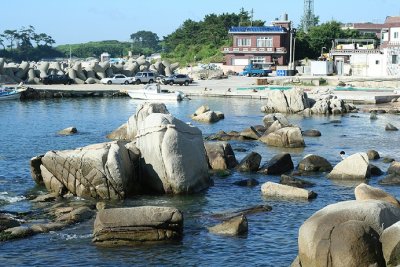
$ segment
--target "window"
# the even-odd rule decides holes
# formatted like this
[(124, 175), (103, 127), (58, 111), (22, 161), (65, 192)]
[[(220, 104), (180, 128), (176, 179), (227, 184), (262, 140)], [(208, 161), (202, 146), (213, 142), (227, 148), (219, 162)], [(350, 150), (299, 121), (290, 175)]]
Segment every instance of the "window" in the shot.
[(398, 39), (399, 35), (399, 32), (394, 32), (394, 39)]
[(263, 57), (255, 57), (251, 58), (251, 63), (254, 64), (261, 64), (265, 63), (265, 58)]
[(237, 41), (237, 46), (247, 46), (247, 47), (251, 46), (251, 39), (249, 38), (238, 38)]
[(257, 37), (257, 47), (273, 47), (273, 41), (272, 37)]
[(392, 55), (392, 64), (397, 64), (398, 62), (398, 55)]

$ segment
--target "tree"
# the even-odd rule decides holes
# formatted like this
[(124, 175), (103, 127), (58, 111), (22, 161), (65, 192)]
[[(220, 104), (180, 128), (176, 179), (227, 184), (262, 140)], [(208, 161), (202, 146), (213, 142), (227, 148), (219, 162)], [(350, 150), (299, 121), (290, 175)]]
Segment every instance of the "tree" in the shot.
[(13, 49), (13, 46), (14, 42), (18, 37), (18, 35), (17, 30), (5, 30), (3, 33), (4, 38), (6, 38), (9, 42), (8, 48), (9, 46), (12, 52)]
[(17, 38), (19, 40), (18, 45), (19, 48), (23, 50), (32, 48), (33, 47), (31, 41), (35, 34), (34, 30), (36, 29), (32, 26), (30, 24), (27, 28), (23, 27), (18, 31)]
[(0, 34), (0, 45), (3, 46), (3, 50), (5, 50), (6, 49), (4, 41), (5, 36), (2, 34)]
[(180, 61), (184, 64), (200, 60), (204, 61), (208, 58), (223, 60), (223, 55), (221, 51), (222, 46), (229, 44), (231, 41), (228, 31), (233, 26), (263, 26), (265, 22), (259, 20), (253, 21), (248, 12), (242, 8), (239, 14), (231, 13), (224, 13), (220, 15), (214, 14), (206, 15), (203, 20), (197, 22), (190, 19), (184, 21), (182, 25), (172, 33), (164, 38), (162, 43), (164, 55), (162, 56)]
[(153, 50), (154, 51), (159, 51), (160, 47), (159, 42), (160, 42), (159, 38), (157, 34), (150, 31), (138, 31), (138, 32), (131, 34), (130, 37), (134, 46), (144, 49), (144, 48), (148, 48)]

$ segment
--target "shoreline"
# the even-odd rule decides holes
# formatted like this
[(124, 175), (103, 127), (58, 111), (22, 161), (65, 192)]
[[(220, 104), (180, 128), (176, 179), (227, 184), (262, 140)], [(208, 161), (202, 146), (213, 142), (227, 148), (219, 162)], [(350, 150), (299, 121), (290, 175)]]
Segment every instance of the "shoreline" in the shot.
[[(374, 104), (389, 103), (400, 98), (400, 80), (392, 79), (385, 80), (379, 79), (374, 79), (375, 82), (370, 82), (371, 87), (359, 86), (364, 84), (368, 81), (364, 79), (362, 81), (348, 78), (347, 82), (355, 87), (348, 89), (335, 90), (338, 83), (338, 77), (305, 77), (301, 76), (285, 77), (268, 77), (264, 78), (229, 76), (228, 78), (215, 80), (197, 80), (188, 86), (171, 85), (162, 85), (163, 88), (175, 91), (181, 91), (189, 97), (223, 97), (246, 98), (263, 99), (267, 98), (271, 87), (275, 90), (284, 89), (291, 87), (302, 88), (312, 98), (318, 97), (322, 94), (332, 94), (347, 102), (355, 104)], [(41, 85), (27, 85), (27, 87), (46, 95), (54, 94), (54, 97), (74, 97), (85, 96), (89, 97), (100, 96), (110, 97), (127, 95), (122, 91), (129, 89), (140, 89), (145, 85), (115, 85), (93, 84), (53, 85)], [(321, 78), (328, 82), (326, 85), (320, 85), (313, 81), (319, 81)], [(260, 80), (267, 80), (268, 84), (260, 84)], [(380, 87), (374, 86), (377, 81), (383, 86)], [(292, 79), (291, 84), (287, 83), (288, 79)], [(52, 98), (48, 96), (42, 98)]]

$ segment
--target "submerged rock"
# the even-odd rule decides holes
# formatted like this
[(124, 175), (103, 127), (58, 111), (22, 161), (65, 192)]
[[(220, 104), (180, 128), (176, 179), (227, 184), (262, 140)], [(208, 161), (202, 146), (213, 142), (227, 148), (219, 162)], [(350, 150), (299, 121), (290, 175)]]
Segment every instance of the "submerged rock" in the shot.
[(313, 129), (309, 129), (311, 130), (306, 130), (302, 132), (303, 137), (304, 136), (311, 137), (319, 137), (321, 136), (321, 132), (319, 130)]
[(301, 188), (310, 187), (314, 185), (315, 184), (301, 179), (286, 175), (281, 175), (280, 180), (280, 184), (296, 187)]
[(58, 134), (61, 135), (69, 135), (76, 134), (78, 132), (76, 128), (77, 127), (69, 127), (64, 129), (59, 131)]
[(183, 233), (183, 215), (178, 209), (170, 207), (141, 206), (143, 207), (106, 209), (98, 211), (94, 224), (93, 237), (92, 242), (97, 245), (106, 246), (130, 245), (139, 244), (145, 242), (157, 242), (162, 241), (181, 240)]
[(262, 185), (261, 190), (263, 195), (269, 197), (288, 198), (292, 198), (307, 199), (305, 200), (316, 198), (317, 194), (315, 192), (300, 188), (286, 185), (279, 184), (271, 182), (267, 182)]
[(243, 180), (242, 180), (234, 182), (233, 184), (238, 186), (249, 187), (253, 187), (258, 185), (259, 183), (256, 179), (252, 178), (249, 179)]
[(398, 131), (398, 128), (393, 125), (389, 123), (387, 125), (386, 123), (385, 130), (388, 131)]
[(228, 235), (232, 236), (244, 234), (248, 232), (248, 224), (246, 216), (242, 215), (241, 216), (235, 217), (223, 222), (223, 223), (208, 228), (208, 229), (211, 233), (224, 235)]

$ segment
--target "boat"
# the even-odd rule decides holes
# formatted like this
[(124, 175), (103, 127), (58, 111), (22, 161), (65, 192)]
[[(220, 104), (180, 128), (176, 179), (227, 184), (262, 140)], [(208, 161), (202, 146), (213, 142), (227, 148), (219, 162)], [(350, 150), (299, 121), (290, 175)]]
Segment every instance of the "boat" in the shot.
[(132, 89), (128, 90), (124, 90), (124, 92), (128, 94), (131, 98), (135, 99), (144, 100), (167, 100), (180, 101), (188, 98), (180, 91), (171, 91), (163, 89), (161, 89), (160, 84), (156, 83), (158, 84), (147, 84), (143, 89), (135, 90)]
[(26, 89), (20, 89), (16, 87), (6, 87), (0, 86), (0, 101), (3, 100), (9, 100), (16, 99), (20, 99), (21, 93)]

